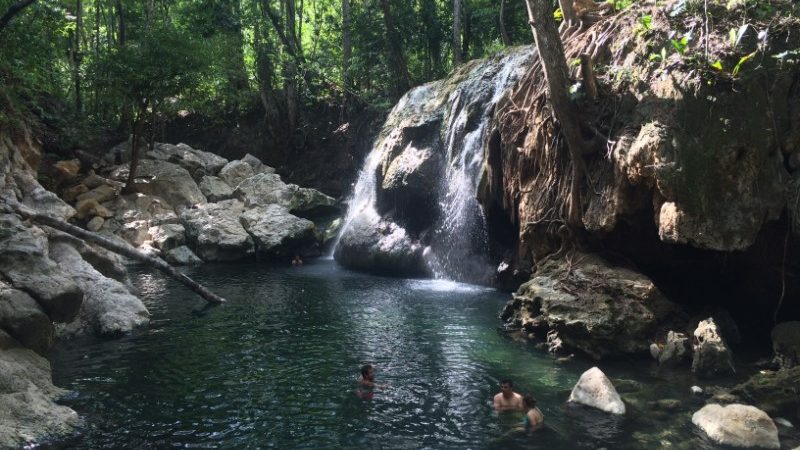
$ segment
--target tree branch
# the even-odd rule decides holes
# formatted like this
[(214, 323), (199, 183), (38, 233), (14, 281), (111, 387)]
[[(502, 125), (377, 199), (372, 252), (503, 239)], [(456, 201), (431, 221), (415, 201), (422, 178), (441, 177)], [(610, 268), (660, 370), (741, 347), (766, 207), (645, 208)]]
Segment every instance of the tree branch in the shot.
[(22, 0), (10, 6), (6, 12), (0, 19), (0, 34), (2, 32), (14, 17), (37, 0)]

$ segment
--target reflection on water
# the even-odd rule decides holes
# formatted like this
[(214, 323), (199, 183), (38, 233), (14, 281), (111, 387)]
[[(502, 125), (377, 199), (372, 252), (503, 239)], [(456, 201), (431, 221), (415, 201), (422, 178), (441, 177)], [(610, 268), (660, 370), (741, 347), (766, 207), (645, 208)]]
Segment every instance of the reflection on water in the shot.
[[(509, 296), (489, 289), (438, 280), (406, 280), (382, 278), (341, 270), (331, 261), (315, 261), (298, 268), (270, 268), (253, 264), (209, 266), (193, 269), (191, 275), (229, 300), (224, 306), (209, 308), (182, 287), (156, 273), (142, 272), (133, 276), (153, 315), (152, 325), (138, 334), (116, 341), (86, 340), (61, 343), (52, 355), (56, 383), (78, 393), (67, 402), (88, 420), (82, 434), (64, 445), (70, 448), (150, 448), (173, 447), (234, 448), (548, 448), (714, 448), (693, 430), (689, 416), (697, 407), (687, 393), (694, 379), (656, 372), (644, 362), (636, 362), (638, 373), (630, 363), (602, 366), (612, 379), (631, 378), (624, 395), (630, 414), (620, 418), (563, 403), (581, 372), (593, 365), (588, 360), (559, 363), (526, 343), (514, 341), (498, 330), (497, 313)], [(531, 436), (517, 430), (522, 414), (495, 414), (491, 401), (500, 379), (512, 377), (519, 392), (533, 391), (545, 416), (546, 429)], [(377, 382), (389, 384), (367, 401), (355, 395), (358, 370), (363, 363), (375, 364)], [(681, 400), (680, 409), (667, 413), (654, 411), (647, 402), (665, 397)]]

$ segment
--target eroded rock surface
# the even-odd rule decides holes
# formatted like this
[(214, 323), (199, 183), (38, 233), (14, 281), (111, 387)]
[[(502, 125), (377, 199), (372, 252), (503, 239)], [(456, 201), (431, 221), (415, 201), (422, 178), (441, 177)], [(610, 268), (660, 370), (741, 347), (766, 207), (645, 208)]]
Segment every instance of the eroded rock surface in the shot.
[(291, 256), (296, 253), (300, 253), (301, 249), (310, 247), (316, 241), (314, 223), (306, 219), (299, 218), (289, 213), (287, 209), (282, 206), (273, 204), (267, 206), (253, 208), (243, 213), (240, 220), (245, 229), (253, 238), (258, 254), (275, 257), (286, 256)]
[(207, 261), (224, 261), (241, 259), (254, 253), (254, 244), (252, 238), (242, 225), (239, 218), (245, 210), (243, 203), (236, 200), (227, 200), (221, 202), (202, 205), (198, 208), (185, 210), (181, 216), (181, 222), (185, 228), (187, 239), (199, 257)]
[(719, 329), (714, 320), (710, 318), (699, 323), (697, 328), (694, 333), (692, 371), (700, 376), (707, 377), (711, 377), (735, 373), (735, 369), (733, 363), (732, 354)]
[(625, 414), (626, 410), (625, 405), (611, 382), (599, 368), (593, 367), (582, 374), (580, 378), (572, 390), (568, 401), (571, 402), (581, 404), (614, 414)]
[(565, 347), (582, 351), (597, 359), (613, 355), (645, 353), (659, 327), (665, 324), (674, 310), (674, 305), (666, 299), (650, 279), (630, 269), (613, 266), (597, 256), (589, 254), (577, 254), (569, 260), (563, 259), (550, 261), (540, 268), (532, 279), (521, 286), (504, 309), (500, 317), (530, 333), (541, 335), (548, 331), (556, 334)]
[(723, 406), (716, 404), (709, 404), (693, 414), (692, 422), (707, 434), (716, 443), (735, 447), (779, 449), (780, 445), (777, 427), (769, 416), (764, 412), (753, 406), (737, 404)]

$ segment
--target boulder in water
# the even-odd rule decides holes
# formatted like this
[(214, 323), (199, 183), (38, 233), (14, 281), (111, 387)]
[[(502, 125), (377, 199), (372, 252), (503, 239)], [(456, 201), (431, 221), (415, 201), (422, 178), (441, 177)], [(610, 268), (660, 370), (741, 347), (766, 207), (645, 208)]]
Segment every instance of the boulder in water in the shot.
[(172, 249), (166, 252), (165, 259), (171, 264), (185, 266), (193, 266), (202, 264), (203, 261), (192, 252), (187, 246), (183, 245)]
[(185, 230), (182, 224), (165, 224), (149, 228), (148, 234), (152, 242), (154, 247), (162, 251), (166, 252), (170, 250), (184, 245), (185, 241)]
[(712, 317), (699, 323), (697, 328), (694, 333), (692, 371), (699, 376), (710, 377), (735, 373), (731, 352)]
[(306, 219), (299, 218), (290, 214), (285, 207), (274, 205), (261, 206), (251, 209), (243, 213), (240, 219), (243, 226), (253, 237), (258, 254), (270, 257), (289, 257), (303, 249), (307, 249), (316, 243), (314, 223)]
[(52, 322), (36, 301), (24, 292), (14, 289), (9, 285), (0, 280), (0, 329), (4, 330), (26, 347), (35, 351), (40, 354), (44, 354), (52, 346), (54, 331)]
[(180, 220), (186, 231), (187, 240), (194, 248), (197, 255), (207, 261), (225, 261), (241, 259), (252, 255), (254, 251), (254, 246), (252, 238), (242, 226), (239, 218), (245, 209), (243, 203), (236, 200), (226, 200), (221, 202), (202, 205), (196, 208), (185, 210), (181, 215)]
[(777, 324), (773, 329), (771, 333), (775, 358), (781, 368), (791, 368), (800, 364), (800, 321), (791, 321)]
[(779, 449), (780, 445), (777, 428), (771, 418), (764, 412), (753, 406), (738, 404), (723, 406), (716, 404), (709, 404), (693, 414), (692, 422), (702, 430), (716, 443), (735, 447)]
[(775, 371), (763, 371), (752, 376), (749, 380), (734, 387), (729, 393), (739, 401), (754, 405), (772, 415), (777, 415), (800, 419), (800, 391), (798, 387), (800, 383), (800, 365), (792, 368)]
[(611, 382), (599, 368), (593, 367), (582, 374), (579, 380), (573, 389), (568, 400), (570, 402), (581, 404), (614, 414), (625, 414), (626, 410), (625, 405)]
[(666, 342), (658, 357), (659, 366), (677, 366), (688, 360), (690, 354), (689, 347), (689, 338), (683, 333), (673, 331), (669, 331), (667, 335)]

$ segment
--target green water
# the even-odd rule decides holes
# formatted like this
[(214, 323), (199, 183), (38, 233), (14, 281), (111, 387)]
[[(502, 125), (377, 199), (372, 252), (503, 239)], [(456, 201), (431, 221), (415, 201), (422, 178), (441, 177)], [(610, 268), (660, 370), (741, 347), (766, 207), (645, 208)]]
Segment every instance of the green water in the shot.
[[(343, 448), (366, 449), (445, 448), (528, 448), (557, 449), (588, 448), (714, 448), (691, 425), (690, 416), (700, 405), (689, 396), (689, 387), (696, 383), (682, 371), (662, 373), (644, 360), (601, 365), (628, 403), (628, 414), (621, 418), (565, 403), (570, 389), (592, 362), (578, 359), (561, 364), (529, 343), (514, 339), (500, 329), (497, 314), (510, 295), (485, 288), (440, 281), (381, 278), (347, 271), (324, 259), (298, 268), (271, 268), (254, 264), (206, 266), (188, 272), (230, 301), (220, 307), (207, 307), (191, 293), (160, 274), (141, 270), (132, 277), (153, 316), (150, 328), (120, 340), (81, 340), (61, 343), (51, 355), (56, 383), (75, 392), (66, 402), (87, 420), (79, 435), (57, 445), (67, 448)], [(491, 400), (501, 378), (513, 378), (517, 392), (534, 392), (544, 413), (546, 429), (529, 435), (516, 430), (521, 414), (493, 412)], [(390, 384), (365, 401), (355, 394), (358, 369), (364, 363), (375, 364), (377, 382)], [(647, 402), (668, 397), (681, 401), (678, 411), (664, 412)]]

